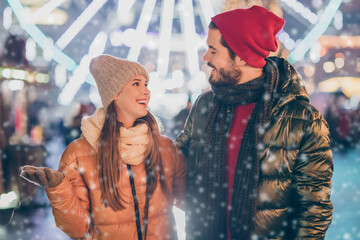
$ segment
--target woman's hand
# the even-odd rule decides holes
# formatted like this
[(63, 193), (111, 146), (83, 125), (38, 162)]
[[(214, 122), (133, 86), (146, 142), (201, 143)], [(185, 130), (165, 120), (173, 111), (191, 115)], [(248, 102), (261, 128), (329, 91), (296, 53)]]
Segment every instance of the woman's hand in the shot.
[(64, 177), (63, 173), (57, 170), (53, 170), (47, 167), (36, 167), (28, 165), (26, 165), (21, 168), (21, 171), (20, 176), (30, 182), (43, 187), (47, 188), (54, 187), (60, 184)]

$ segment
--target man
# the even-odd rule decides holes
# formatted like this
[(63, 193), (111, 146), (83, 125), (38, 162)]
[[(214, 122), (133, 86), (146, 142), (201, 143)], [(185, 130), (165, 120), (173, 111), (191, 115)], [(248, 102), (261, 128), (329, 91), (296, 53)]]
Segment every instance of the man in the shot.
[(203, 58), (212, 69), (209, 81), (213, 90), (200, 95), (192, 108), (183, 130), (176, 139), (177, 145), (184, 153), (188, 160), (186, 216), (186, 239), (323, 239), (332, 219), (332, 205), (330, 201), (331, 179), (333, 169), (332, 154), (329, 148), (329, 133), (327, 124), (319, 112), (309, 104), (309, 98), (300, 78), (294, 68), (285, 59), (267, 56), (278, 49), (275, 36), (284, 25), (284, 20), (262, 7), (254, 6), (248, 9), (237, 9), (219, 14), (212, 18), (209, 28), (207, 43), (209, 48)]

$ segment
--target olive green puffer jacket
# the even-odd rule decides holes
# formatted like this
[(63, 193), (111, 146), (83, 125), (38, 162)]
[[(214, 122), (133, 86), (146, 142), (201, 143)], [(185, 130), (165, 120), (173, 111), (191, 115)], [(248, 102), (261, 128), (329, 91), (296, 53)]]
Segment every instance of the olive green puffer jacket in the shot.
[[(332, 219), (332, 204), (330, 200), (331, 180), (333, 169), (332, 154), (330, 148), (328, 125), (321, 114), (309, 103), (309, 98), (300, 78), (294, 69), (286, 60), (271, 56), (268, 60), (276, 62), (279, 72), (279, 90), (280, 96), (272, 111), (270, 121), (265, 131), (262, 152), (260, 159), (260, 179), (257, 203), (256, 225), (255, 234), (261, 239), (323, 239)], [(187, 239), (202, 239), (201, 236), (195, 236), (194, 232), (203, 225), (196, 219), (191, 219), (191, 213), (201, 204), (197, 199), (199, 185), (195, 187), (198, 155), (202, 146), (200, 141), (206, 120), (214, 97), (213, 92), (209, 91), (201, 95), (195, 103), (186, 122), (184, 129), (176, 139), (177, 145), (184, 153), (188, 162), (187, 185), (187, 202), (186, 211), (188, 216), (187, 223)], [(231, 108), (227, 114), (232, 117)]]

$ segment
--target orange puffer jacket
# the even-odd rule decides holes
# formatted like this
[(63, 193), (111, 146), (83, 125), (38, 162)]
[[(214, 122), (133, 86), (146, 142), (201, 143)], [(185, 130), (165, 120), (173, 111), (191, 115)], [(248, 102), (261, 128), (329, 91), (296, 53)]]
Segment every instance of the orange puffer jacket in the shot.
[[(130, 240), (133, 239), (138, 239), (136, 226), (134, 204), (129, 177), (126, 165), (122, 164), (120, 174), (119, 187), (126, 208), (120, 211), (115, 212), (110, 207), (106, 207), (102, 204), (100, 186), (96, 168), (96, 153), (86, 139), (82, 137), (68, 145), (62, 156), (59, 170), (65, 173), (65, 178), (58, 186), (51, 188), (46, 188), (46, 192), (50, 201), (57, 226), (73, 239), (111, 240), (122, 239)], [(172, 213), (172, 205), (177, 202), (181, 203), (185, 198), (185, 182), (186, 166), (183, 159), (170, 139), (161, 136), (161, 154), (166, 180), (174, 202), (168, 202), (162, 192), (159, 180), (155, 191), (149, 203), (148, 220), (147, 240), (171, 239), (175, 238), (173, 227), (174, 223)], [(140, 218), (143, 219), (145, 204), (146, 181), (145, 162), (131, 167), (133, 172), (136, 192), (139, 204)]]

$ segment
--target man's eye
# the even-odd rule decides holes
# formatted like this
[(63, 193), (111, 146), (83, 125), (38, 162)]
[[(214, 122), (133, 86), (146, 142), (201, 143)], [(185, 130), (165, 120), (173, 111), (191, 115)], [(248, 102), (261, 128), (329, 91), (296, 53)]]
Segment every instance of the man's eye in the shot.
[(211, 54), (215, 54), (217, 52), (211, 52)]
[(139, 84), (140, 83), (136, 82), (132, 85), (135, 86), (139, 86)]

